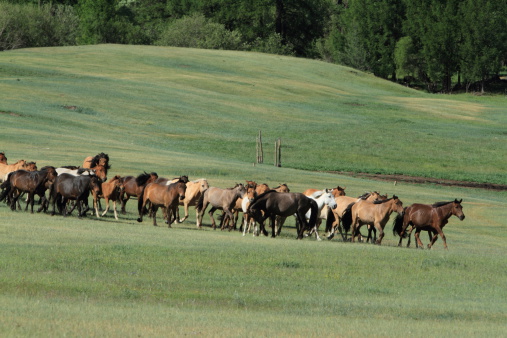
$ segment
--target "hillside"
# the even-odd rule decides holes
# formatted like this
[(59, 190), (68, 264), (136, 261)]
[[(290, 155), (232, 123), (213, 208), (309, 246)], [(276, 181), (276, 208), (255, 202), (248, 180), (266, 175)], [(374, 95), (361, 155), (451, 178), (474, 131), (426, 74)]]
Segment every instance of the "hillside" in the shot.
[(31, 156), (57, 160), (70, 157), (74, 163), (84, 155), (103, 151), (118, 156), (125, 150), (133, 151), (130, 156), (142, 161), (145, 154), (156, 151), (180, 154), (184, 157), (218, 159), (251, 163), (255, 161), (255, 139), (260, 129), (263, 133), (266, 164), (272, 162), (275, 138), (282, 137), (282, 163), (284, 167), (308, 170), (344, 171), (417, 176), (505, 184), (505, 158), (502, 151), (507, 135), (505, 128), (506, 117), (503, 97), (488, 97), (427, 95), (351, 69), (318, 61), (252, 53), (139, 46), (99, 45), (88, 46), (16, 50), (0, 53), (0, 75), (2, 131), (2, 149), (14, 158)]

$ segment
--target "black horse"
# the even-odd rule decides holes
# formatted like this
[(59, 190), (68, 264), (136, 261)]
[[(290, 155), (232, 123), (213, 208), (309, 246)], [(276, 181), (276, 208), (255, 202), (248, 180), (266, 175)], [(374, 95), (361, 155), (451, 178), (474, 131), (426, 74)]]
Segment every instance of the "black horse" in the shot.
[[(314, 228), (318, 215), (318, 207), (316, 201), (308, 197), (301, 193), (280, 193), (273, 190), (267, 192), (256, 197), (250, 205), (247, 212), (260, 224), (260, 228), (264, 235), (268, 235), (263, 222), (269, 217), (272, 225), (272, 237), (276, 237), (275, 220), (276, 216), (287, 217), (292, 215), (296, 216), (298, 221), (301, 226), (298, 230), (297, 238), (302, 240), (304, 231), (309, 230)], [(305, 216), (309, 209), (312, 212), (308, 223)]]
[[(66, 173), (59, 175), (55, 181), (52, 194), (52, 202), (53, 208), (52, 215), (55, 215), (55, 205), (57, 202), (59, 212), (66, 216), (72, 212), (77, 206), (79, 212), (78, 217), (86, 216), (86, 212), (89, 210), (88, 199), (90, 191), (95, 191), (94, 196), (100, 196), (100, 179), (96, 176), (74, 176)], [(70, 200), (76, 201), (71, 210), (67, 212), (67, 202)], [(94, 205), (96, 209), (96, 202), (94, 199)], [(83, 210), (83, 206), (86, 208)]]

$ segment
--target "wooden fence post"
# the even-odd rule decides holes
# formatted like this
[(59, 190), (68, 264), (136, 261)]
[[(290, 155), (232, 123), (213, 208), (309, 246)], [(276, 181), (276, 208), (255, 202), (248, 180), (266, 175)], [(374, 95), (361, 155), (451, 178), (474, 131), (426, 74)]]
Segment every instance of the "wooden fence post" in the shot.
[(256, 151), (256, 159), (257, 163), (262, 164), (263, 162), (263, 152), (262, 141), (262, 137), (261, 130), (259, 130), (259, 133), (257, 138)]
[(281, 138), (278, 138), (275, 142), (275, 161), (274, 165), (277, 167), (281, 167)]

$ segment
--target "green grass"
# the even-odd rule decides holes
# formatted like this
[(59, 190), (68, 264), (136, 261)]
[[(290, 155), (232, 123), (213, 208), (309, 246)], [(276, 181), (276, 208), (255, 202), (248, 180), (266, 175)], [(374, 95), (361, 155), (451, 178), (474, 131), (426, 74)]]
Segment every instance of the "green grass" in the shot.
[[(43, 153), (49, 159), (56, 160), (61, 151), (62, 139), (50, 137), (56, 134), (65, 134), (65, 145), (71, 145), (76, 155), (68, 148), (64, 158), (77, 162), (84, 155), (106, 150), (114, 157), (119, 156), (126, 147), (136, 152), (168, 151), (182, 153), (186, 156), (209, 157), (253, 163), (255, 156), (255, 139), (259, 130), (263, 130), (266, 162), (272, 162), (275, 138), (282, 137), (282, 166), (307, 170), (336, 170), (393, 173), (505, 184), (505, 162), (502, 150), (507, 136), (506, 129), (505, 98), (501, 96), (476, 97), (468, 95), (427, 95), (351, 69), (317, 61), (259, 54), (157, 47), (101, 45), (95, 46), (19, 50), (0, 54), (0, 76), (3, 147), (10, 151), (11, 158)], [(37, 143), (37, 151), (29, 152), (30, 144)]]
[[(31, 49), (0, 53), (0, 151), (5, 151), (10, 163), (22, 158), (44, 165), (80, 165), (86, 156), (106, 151), (111, 157), (111, 174), (134, 175), (146, 170), (168, 177), (186, 174), (192, 179), (206, 177), (212, 186), (229, 187), (248, 178), (274, 186), (286, 182), (292, 191), (341, 185), (351, 197), (373, 190), (398, 195), (405, 205), (463, 198), (465, 221), (453, 217), (445, 228), (449, 250), (444, 252), (440, 238), (432, 251), (398, 248), (389, 221), (382, 246), (344, 243), (340, 240), (317, 242), (313, 239), (295, 240), (294, 222), (289, 218), (280, 238), (272, 239), (211, 230), (208, 215), (204, 216), (204, 229), (196, 230), (193, 208), (189, 220), (170, 229), (136, 222), (135, 201), (129, 202), (127, 216), (82, 219), (16, 212), (0, 204), (0, 335), (8, 337), (29, 336), (354, 336), (504, 336), (507, 322), (506, 192), (376, 181), (326, 173), (311, 170), (344, 170), (395, 173), (505, 183), (505, 97), (490, 97), (426, 95), (347, 68), (315, 61), (258, 54), (155, 47), (101, 45), (97, 46)], [(257, 132), (263, 130), (266, 164), (253, 166)], [(282, 137), (282, 168), (272, 167), (272, 145), (276, 137)]]

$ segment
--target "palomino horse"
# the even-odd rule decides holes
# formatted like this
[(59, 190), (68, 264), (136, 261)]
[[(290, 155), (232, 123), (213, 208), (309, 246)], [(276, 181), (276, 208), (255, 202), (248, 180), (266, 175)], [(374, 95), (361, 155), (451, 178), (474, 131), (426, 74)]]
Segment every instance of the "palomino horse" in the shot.
[(107, 182), (102, 182), (101, 186), (101, 190), (102, 194), (101, 195), (104, 199), (106, 204), (106, 208), (102, 215), (102, 217), (106, 215), (109, 209), (109, 203), (110, 199), (113, 203), (114, 216), (117, 221), (118, 219), (116, 204), (116, 201), (119, 200), (121, 187), (120, 179), (121, 179), (120, 175), (116, 175), (111, 179)]
[[(317, 202), (318, 210), (318, 215), (315, 227), (310, 231), (309, 236), (315, 233), (316, 239), (320, 241), (321, 239), (318, 233), (318, 229), (323, 218), (324, 220), (327, 216), (327, 210), (325, 214), (322, 213), (324, 207), (328, 207), (331, 209), (335, 209), (337, 206), (334, 195), (332, 194), (330, 190), (326, 189), (321, 191), (317, 191), (308, 197), (315, 200)], [(306, 214), (306, 220), (310, 219), (311, 215), (309, 210)]]
[[(345, 187), (343, 188), (339, 186), (335, 187), (337, 188), (327, 189), (325, 190), (329, 190), (332, 193), (335, 198), (340, 196), (344, 196), (346, 195), (345, 191)], [(304, 191), (303, 194), (307, 196), (310, 196), (315, 193), (319, 191), (319, 189), (316, 189), (312, 188)]]
[[(330, 241), (333, 238), (337, 230), (339, 231), (343, 241), (347, 241), (347, 234), (350, 229), (351, 219), (347, 222), (343, 222), (343, 217), (346, 209), (350, 205), (363, 199), (369, 201), (373, 201), (380, 198), (380, 194), (377, 192), (373, 192), (369, 193), (366, 193), (356, 198), (347, 196), (339, 196), (335, 198), (337, 205), (336, 209), (330, 210), (328, 208), (328, 214), (326, 220), (326, 229), (327, 237)], [(348, 225), (346, 227), (344, 223)]]
[(444, 226), (448, 223), (448, 219), (453, 215), (457, 217), (461, 221), (465, 219), (461, 204), (462, 200), (456, 200), (449, 202), (439, 202), (432, 205), (422, 204), (414, 204), (404, 209), (403, 213), (398, 215), (394, 222), (393, 233), (400, 235), (400, 240), (397, 246), (401, 246), (402, 240), (405, 236), (408, 225), (412, 226), (408, 234), (409, 237), (407, 247), (410, 245), (410, 238), (411, 232), (415, 229), (416, 246), (423, 248), (423, 245), (418, 235), (423, 229), (434, 235), (432, 239), (430, 234), (431, 241), (428, 245), (428, 248), (431, 248), (440, 235), (444, 243), (444, 248), (448, 249), (446, 242), (446, 238), (442, 230)]
[[(66, 216), (71, 213), (77, 206), (79, 212), (78, 217), (86, 216), (86, 212), (89, 210), (88, 199), (91, 190), (94, 196), (98, 196), (100, 192), (100, 180), (95, 176), (75, 176), (64, 173), (65, 174), (58, 175), (53, 186), (52, 197), (52, 202), (53, 208), (52, 215), (55, 215), (55, 204), (58, 203), (59, 212)], [(71, 200), (75, 201), (74, 206), (67, 213), (67, 202)], [(97, 218), (98, 216), (97, 201), (95, 197), (93, 202)], [(83, 210), (83, 206), (86, 208)]]
[(169, 229), (176, 218), (172, 219), (171, 215), (175, 215), (175, 210), (178, 206), (179, 202), (185, 199), (186, 185), (182, 180), (177, 182), (169, 185), (154, 183), (150, 183), (145, 186), (142, 193), (138, 199), (138, 207), (139, 215), (138, 222), (142, 222), (145, 208), (148, 202), (150, 203), (150, 213), (153, 218), (153, 225), (157, 227), (156, 216), (159, 207), (164, 207), (164, 213)]
[[(248, 213), (260, 224), (260, 229), (266, 237), (268, 235), (263, 222), (269, 217), (272, 225), (272, 237), (276, 237), (275, 224), (275, 220), (277, 216), (284, 218), (295, 214), (300, 225), (297, 236), (298, 239), (302, 239), (304, 231), (311, 229), (315, 226), (318, 213), (318, 206), (314, 199), (309, 198), (301, 193), (279, 193), (272, 190), (258, 196), (253, 200), (248, 209)], [(311, 215), (309, 223), (306, 219), (306, 213), (311, 209)]]
[(6, 157), (4, 152), (0, 152), (0, 163), (4, 164), (8, 164), (7, 161), (7, 157)]
[(224, 189), (213, 187), (208, 188), (201, 196), (196, 207), (198, 214), (196, 222), (197, 229), (202, 227), (202, 220), (203, 214), (210, 203), (212, 206), (208, 213), (212, 222), (212, 228), (216, 230), (216, 223), (213, 214), (218, 208), (225, 212), (226, 216), (233, 220), (234, 216), (231, 212), (235, 206), (237, 199), (245, 197), (246, 189), (242, 184), (237, 184), (233, 189)]
[[(202, 178), (197, 180), (189, 181), (186, 184), (185, 199), (179, 202), (179, 205), (182, 205), (184, 208), (184, 217), (180, 219), (179, 214), (179, 209), (177, 209), (177, 214), (178, 222), (181, 223), (185, 221), (189, 216), (189, 210), (188, 212), (190, 206), (196, 206), (201, 196), (209, 187), (208, 183), (206, 179)], [(196, 209), (196, 218), (198, 213)]]
[[(396, 212), (399, 214), (403, 212), (403, 202), (394, 194), (392, 198), (382, 201), (376, 201), (372, 202), (364, 200), (354, 203), (346, 209), (345, 214), (350, 212), (352, 221), (351, 226), (351, 241), (354, 242), (356, 232), (358, 232), (360, 227), (366, 224), (372, 226), (374, 226), (379, 233), (376, 243), (380, 245), (384, 235), (384, 228), (386, 223), (387, 223), (392, 212)], [(347, 219), (344, 215), (343, 220)]]
[[(43, 194), (47, 188), (47, 183), (52, 184), (57, 176), (55, 168), (48, 166), (49, 167), (44, 167), (39, 171), (33, 171), (19, 170), (12, 172), (8, 175), (8, 180), (5, 182), (7, 186), (5, 186), (7, 193), (11, 198), (11, 210), (15, 210), (17, 200), (21, 194), (25, 191), (28, 195), (25, 211), (28, 210), (28, 206), (31, 205), (31, 213), (33, 213), (34, 199), (34, 194)], [(4, 196), (2, 194), (0, 200), (2, 200)], [(43, 205), (45, 204), (45, 200), (43, 200)]]
[(149, 173), (144, 172), (136, 177), (132, 176), (126, 176), (121, 179), (120, 182), (122, 186), (121, 191), (120, 197), (121, 205), (121, 213), (124, 214), (126, 213), (126, 204), (130, 197), (134, 197), (138, 198), (146, 185), (155, 181), (158, 177), (157, 173), (153, 172)]
[(7, 179), (7, 175), (11, 172), (22, 169), (26, 170), (27, 164), (28, 163), (24, 160), (20, 160), (13, 164), (6, 164), (0, 163), (0, 182), (2, 182), (6, 180)]
[(106, 170), (106, 171), (110, 169), (109, 161), (109, 157), (106, 153), (101, 153), (94, 156), (90, 156), (86, 157), (83, 163), (82, 167), (85, 168), (92, 168), (92, 169), (99, 165), (104, 166)]

